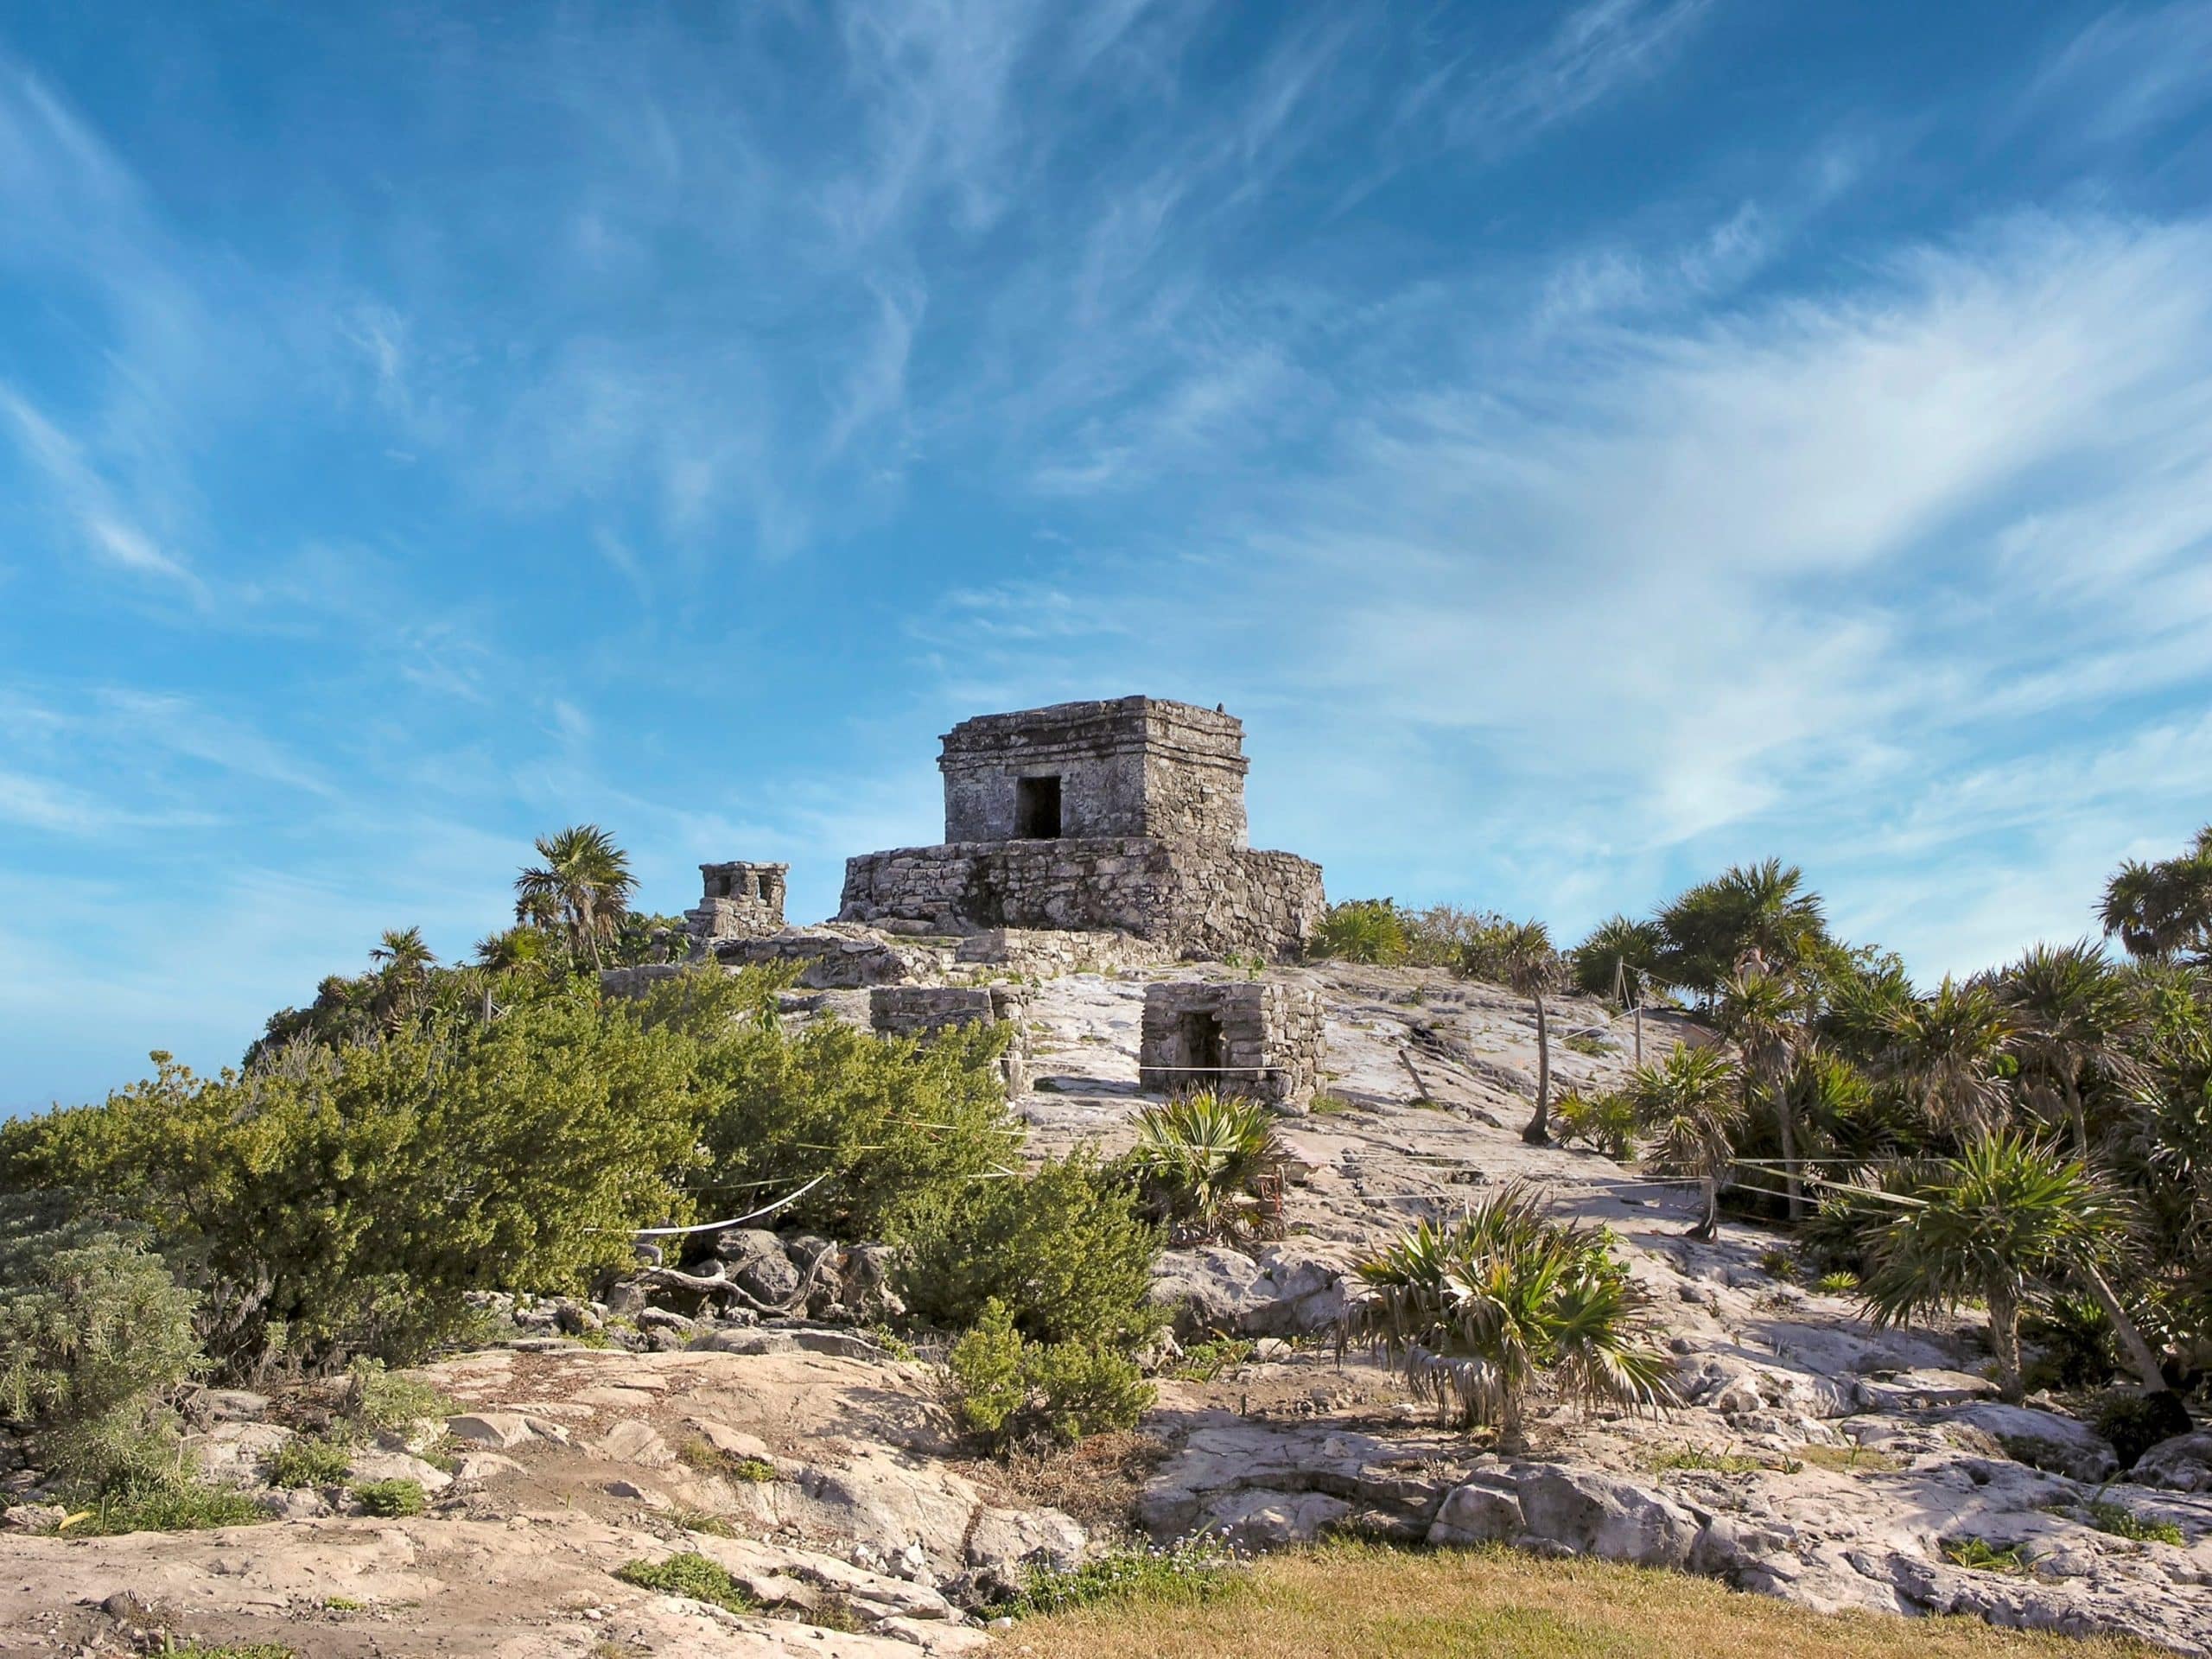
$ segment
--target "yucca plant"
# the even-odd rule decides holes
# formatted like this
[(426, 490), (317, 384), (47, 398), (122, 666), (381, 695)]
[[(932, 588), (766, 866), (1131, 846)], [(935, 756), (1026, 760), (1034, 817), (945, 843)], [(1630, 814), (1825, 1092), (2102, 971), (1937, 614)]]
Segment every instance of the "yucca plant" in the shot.
[(1185, 1240), (1248, 1237), (1263, 1229), (1268, 1221), (1261, 1189), (1288, 1157), (1265, 1105), (1247, 1097), (1198, 1089), (1139, 1113), (1134, 1159), (1145, 1202), (1177, 1237)]
[(1640, 1160), (1655, 1173), (1696, 1180), (1700, 1192), (1700, 1219), (1690, 1229), (1691, 1236), (1710, 1240), (1717, 1231), (1719, 1192), (1732, 1170), (1734, 1155), (1732, 1136), (1745, 1113), (1736, 1069), (1719, 1050), (1680, 1045), (1661, 1064), (1636, 1067), (1624, 1090), (1643, 1140)]
[(1575, 1404), (1656, 1408), (1670, 1401), (1669, 1358), (1647, 1343), (1646, 1303), (1596, 1229), (1552, 1221), (1535, 1192), (1517, 1182), (1484, 1198), (1453, 1223), (1424, 1222), (1356, 1269), (1367, 1294), (1346, 1312), (1341, 1340), (1362, 1340), (1419, 1397), (1464, 1428), (1494, 1424), (1506, 1445), (1522, 1441), (1529, 1400), (1541, 1389)]
[(1870, 1240), (1863, 1289), (1870, 1318), (1878, 1325), (1901, 1323), (1931, 1309), (1948, 1309), (1975, 1295), (1986, 1300), (1999, 1391), (2006, 1400), (2018, 1400), (2023, 1391), (2019, 1323), (2024, 1306), (2045, 1301), (2068, 1278), (2079, 1276), (2093, 1293), (2104, 1283), (2094, 1263), (2099, 1255), (2110, 1255), (2125, 1235), (2127, 1215), (2120, 1197), (2084, 1164), (2021, 1132), (1999, 1130), (1974, 1135), (1954, 1157), (1934, 1160), (1930, 1179), (1916, 1192), (1894, 1203)]
[(1560, 1096), (1554, 1104), (1553, 1117), (1562, 1141), (1581, 1143), (1616, 1161), (1625, 1160), (1635, 1150), (1637, 1124), (1633, 1106), (1625, 1095), (1613, 1090), (1588, 1096), (1572, 1089)]

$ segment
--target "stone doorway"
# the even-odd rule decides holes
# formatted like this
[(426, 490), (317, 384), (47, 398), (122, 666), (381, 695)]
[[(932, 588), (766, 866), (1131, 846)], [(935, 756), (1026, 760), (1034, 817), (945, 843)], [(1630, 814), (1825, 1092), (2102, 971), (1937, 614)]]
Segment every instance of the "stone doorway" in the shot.
[(1028, 840), (1060, 838), (1062, 832), (1062, 779), (1058, 775), (1018, 779), (1016, 782), (1016, 838)]
[(1224, 1086), (1223, 1025), (1218, 1014), (1209, 1010), (1192, 1010), (1183, 1013), (1179, 1018), (1177, 1050), (1179, 1055), (1180, 1078), (1171, 1076), (1169, 1088), (1172, 1093), (1184, 1093), (1200, 1089), (1217, 1089)]

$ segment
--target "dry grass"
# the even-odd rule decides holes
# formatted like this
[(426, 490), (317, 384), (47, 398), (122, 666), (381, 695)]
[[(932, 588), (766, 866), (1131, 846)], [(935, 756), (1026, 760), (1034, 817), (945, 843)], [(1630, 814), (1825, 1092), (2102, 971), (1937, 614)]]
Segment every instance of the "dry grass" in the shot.
[(1128, 1532), (1135, 1499), (1155, 1467), (1171, 1455), (1170, 1448), (1154, 1437), (1136, 1431), (1118, 1431), (1092, 1435), (1072, 1446), (1040, 1452), (1017, 1452), (1002, 1459), (975, 1460), (957, 1466), (1001, 1501), (1024, 1507), (1050, 1506), (1062, 1510), (1092, 1533), (1117, 1537)]
[(1312, 1659), (1965, 1659), (1965, 1656), (2044, 1655), (2056, 1659), (2147, 1659), (2158, 1650), (2127, 1642), (2023, 1634), (1965, 1619), (1904, 1619), (1872, 1614), (1827, 1617), (1683, 1575), (1584, 1561), (1549, 1561), (1502, 1549), (1421, 1553), (1343, 1543), (1258, 1562), (1246, 1583), (1215, 1600), (1194, 1605), (1122, 1605), (1022, 1620), (997, 1641), (997, 1653), (1037, 1659), (1212, 1659), (1224, 1654), (1293, 1654)]

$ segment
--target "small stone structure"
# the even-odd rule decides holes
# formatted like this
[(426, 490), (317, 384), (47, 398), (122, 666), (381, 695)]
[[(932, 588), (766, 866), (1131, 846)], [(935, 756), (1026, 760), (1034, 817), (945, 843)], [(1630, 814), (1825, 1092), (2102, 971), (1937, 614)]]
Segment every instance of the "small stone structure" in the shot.
[(1140, 1084), (1143, 1089), (1172, 1094), (1209, 1086), (1259, 1099), (1287, 1111), (1304, 1113), (1319, 1086), (1325, 1027), (1319, 991), (1309, 986), (1262, 979), (1249, 981), (1181, 980), (1154, 983), (1146, 990), (1141, 1031)]
[(761, 938), (783, 931), (788, 864), (735, 861), (700, 865), (704, 891), (699, 906), (684, 913), (695, 957), (704, 957), (721, 940)]
[(947, 842), (849, 859), (840, 919), (900, 931), (970, 934), (1000, 929), (1123, 932), (1192, 957), (1253, 954), (1273, 961), (1295, 958), (1324, 906), (1320, 868), (1287, 853), (1254, 851), (1246, 845), (1242, 721), (1219, 710), (1136, 696), (969, 719), (942, 739)]
[(1027, 1000), (1020, 988), (1004, 983), (982, 987), (884, 986), (871, 990), (869, 999), (870, 1023), (878, 1035), (927, 1039), (948, 1029), (970, 1025), (1010, 1026), (1011, 1039), (999, 1065), (1009, 1097), (1027, 1091), (1029, 1082), (1029, 1041), (1024, 1014)]

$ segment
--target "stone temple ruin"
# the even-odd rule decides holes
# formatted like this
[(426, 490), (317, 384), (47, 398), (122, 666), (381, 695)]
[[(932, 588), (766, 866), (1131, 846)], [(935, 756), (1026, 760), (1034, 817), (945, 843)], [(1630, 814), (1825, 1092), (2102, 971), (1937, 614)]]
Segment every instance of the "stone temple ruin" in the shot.
[(1170, 1095), (1206, 1087), (1247, 1096), (1289, 1110), (1304, 1111), (1319, 1088), (1325, 1043), (1324, 1016), (1319, 993), (1314, 988), (1262, 980), (1234, 982), (1180, 980), (1153, 984), (1145, 992), (1139, 1052), (1141, 1088)]
[(1294, 960), (1324, 906), (1320, 868), (1290, 853), (1253, 850), (1247, 845), (1242, 722), (1222, 710), (1135, 696), (963, 721), (942, 739), (946, 842), (868, 854), (849, 860), (839, 920), (897, 933), (964, 935), (1000, 929), (1119, 931), (1195, 958), (1252, 955), (1268, 960)]
[(789, 864), (735, 861), (700, 866), (704, 891), (699, 906), (684, 915), (696, 954), (706, 954), (720, 941), (765, 938), (785, 928), (785, 904)]

